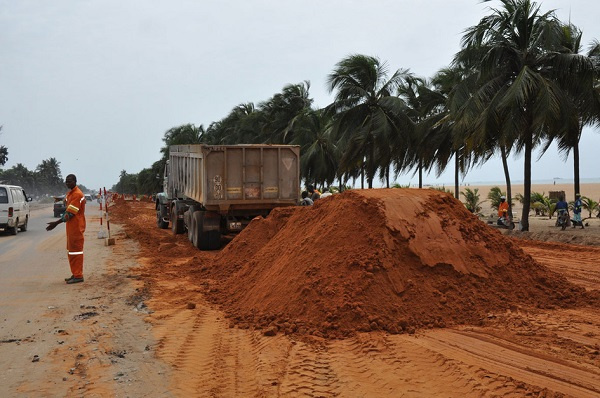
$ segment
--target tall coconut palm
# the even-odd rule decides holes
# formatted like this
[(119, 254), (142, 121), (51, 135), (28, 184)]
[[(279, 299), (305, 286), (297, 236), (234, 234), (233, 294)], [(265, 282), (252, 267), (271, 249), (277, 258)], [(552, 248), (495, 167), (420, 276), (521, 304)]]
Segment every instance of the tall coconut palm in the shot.
[[(437, 94), (429, 89), (427, 79), (415, 76), (411, 74), (407, 74), (404, 78), (398, 89), (398, 95), (403, 101), (406, 109), (405, 112), (411, 119), (415, 125), (411, 139), (410, 150), (408, 154), (408, 159), (397, 159), (395, 167), (396, 173), (400, 173), (404, 169), (411, 166), (415, 167), (418, 175), (418, 187), (423, 188), (423, 169), (428, 158), (432, 156), (431, 147), (425, 138), (429, 126), (426, 127), (424, 122), (428, 117), (431, 110), (429, 106), (432, 98)], [(427, 102), (424, 97), (428, 97), (430, 102)]]
[(479, 156), (477, 151), (467, 146), (468, 140), (464, 127), (456, 124), (456, 117), (457, 111), (462, 106), (469, 96), (474, 83), (473, 72), (461, 65), (457, 65), (440, 70), (432, 79), (430, 88), (425, 87), (420, 90), (420, 97), (426, 118), (421, 121), (417, 127), (421, 132), (421, 142), (418, 146), (423, 153), (423, 159), (427, 160), (426, 165), (427, 169), (436, 168), (436, 175), (439, 176), (447, 167), (451, 159), (454, 158), (454, 175), (455, 187), (454, 194), (455, 198), (459, 199), (459, 174), (464, 175)]
[(203, 137), (203, 142), (210, 144), (239, 144), (243, 143), (248, 144), (262, 142), (260, 131), (261, 121), (264, 117), (256, 109), (254, 104), (250, 102), (236, 105), (227, 116), (219, 121), (210, 124)]
[(281, 93), (277, 93), (273, 97), (259, 105), (259, 108), (264, 117), (262, 128), (263, 137), (262, 141), (266, 143), (288, 144), (294, 139), (293, 134), (294, 131), (293, 126), (297, 118), (303, 118), (307, 110), (310, 110), (313, 101), (309, 95), (310, 83), (306, 81), (300, 84), (291, 84), (284, 87)]
[(331, 185), (336, 178), (341, 178), (337, 174), (339, 159), (339, 152), (331, 137), (331, 116), (323, 110), (310, 110), (304, 114), (303, 118), (296, 118), (295, 122), (292, 127), (294, 131), (294, 140), (290, 143), (300, 145), (301, 161), (301, 172), (303, 179), (308, 183), (315, 182), (320, 185), (325, 186)]
[[(559, 152), (563, 153), (565, 160), (572, 151), (573, 157), (573, 167), (574, 189), (574, 193), (580, 193), (580, 167), (579, 169), (580, 157), (579, 144), (584, 127), (591, 125), (598, 121), (598, 117), (600, 114), (600, 108), (595, 95), (591, 79), (588, 87), (572, 95), (574, 118), (573, 128), (563, 132), (555, 137), (558, 147)], [(572, 24), (563, 24), (561, 31), (562, 34), (559, 51), (563, 54), (577, 56), (583, 51), (581, 42), (582, 38), (582, 31)], [(593, 68), (594, 65), (592, 58), (598, 53), (599, 47), (593, 43), (590, 50), (587, 55)], [(547, 150), (553, 140), (548, 140), (543, 151)]]
[(366, 174), (369, 189), (373, 187), (373, 180), (378, 168), (387, 166), (380, 160), (393, 156), (406, 149), (409, 141), (409, 135), (413, 127), (410, 118), (404, 113), (402, 101), (394, 95), (407, 71), (396, 70), (389, 79), (387, 66), (374, 57), (362, 55), (350, 55), (338, 63), (328, 78), (329, 92), (335, 92), (334, 102), (329, 109), (334, 111), (333, 133), (338, 143), (343, 144), (343, 153), (340, 163), (342, 173), (353, 172), (359, 164)]
[(542, 13), (536, 3), (529, 0), (501, 0), (502, 8), (494, 9), (475, 26), (468, 29), (462, 40), (464, 48), (478, 48), (484, 54), (478, 62), (481, 86), (468, 103), (472, 115), (477, 112), (478, 118), (475, 127), (504, 135), (517, 134), (516, 147), (524, 152), (524, 200), (521, 220), (522, 230), (527, 231), (529, 227), (529, 220), (531, 185), (531, 160), (533, 148), (548, 136), (549, 132), (565, 132), (573, 127), (573, 107), (569, 95), (585, 86), (585, 80), (592, 77), (589, 59), (556, 52), (561, 38), (560, 25), (552, 12)]

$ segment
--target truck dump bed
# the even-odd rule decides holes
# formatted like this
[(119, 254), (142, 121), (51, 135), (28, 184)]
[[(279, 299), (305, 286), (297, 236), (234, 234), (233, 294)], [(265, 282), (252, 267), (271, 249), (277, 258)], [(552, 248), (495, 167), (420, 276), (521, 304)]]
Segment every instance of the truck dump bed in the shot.
[(269, 209), (280, 206), (294, 205), (298, 203), (300, 186), (299, 167), (299, 147), (286, 145), (229, 145), (223, 146), (201, 145), (179, 145), (170, 147), (168, 186), (170, 197), (183, 197), (191, 199), (201, 204), (208, 210), (224, 213), (234, 210)]

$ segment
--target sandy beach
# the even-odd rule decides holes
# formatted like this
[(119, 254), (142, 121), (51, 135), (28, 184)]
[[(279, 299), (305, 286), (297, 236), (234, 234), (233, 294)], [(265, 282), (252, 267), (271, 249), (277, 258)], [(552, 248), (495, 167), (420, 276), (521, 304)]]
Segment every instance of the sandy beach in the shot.
[[(574, 185), (571, 183), (565, 184), (532, 184), (531, 192), (537, 192), (548, 196), (551, 191), (564, 191), (566, 196), (566, 200), (570, 202), (574, 200)], [(487, 198), (488, 194), (493, 187), (498, 186), (502, 191), (506, 191), (506, 185), (470, 185), (468, 186), (460, 186), (460, 192), (462, 192), (467, 188), (472, 190), (477, 189), (482, 203), (483, 213), (486, 217), (489, 213), (493, 212), (490, 206), (490, 202)], [(600, 183), (580, 183), (582, 196), (591, 198), (596, 201), (600, 201)], [(524, 194), (524, 184), (513, 184), (511, 188), (513, 198), (518, 194)], [(521, 204), (515, 200), (514, 203), (514, 212), (520, 217), (522, 208)], [(454, 187), (450, 186), (445, 188), (453, 192)], [(584, 209), (583, 214), (584, 218), (589, 216)], [(460, 199), (464, 201), (464, 197), (461, 195)], [(597, 214), (594, 211), (594, 216)]]

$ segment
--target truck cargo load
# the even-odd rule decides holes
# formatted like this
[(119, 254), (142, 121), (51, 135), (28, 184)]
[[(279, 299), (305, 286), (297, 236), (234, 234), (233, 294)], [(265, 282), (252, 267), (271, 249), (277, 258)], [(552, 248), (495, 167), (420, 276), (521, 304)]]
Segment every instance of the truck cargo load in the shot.
[(158, 194), (156, 199), (157, 225), (161, 228), (168, 228), (170, 222), (174, 234), (188, 232), (188, 237), (195, 246), (202, 249), (215, 249), (220, 247), (221, 234), (240, 232), (255, 216), (266, 216), (275, 207), (297, 205), (300, 195), (299, 146), (281, 145), (202, 145), (179, 145), (170, 147), (169, 159), (165, 171), (164, 192)]

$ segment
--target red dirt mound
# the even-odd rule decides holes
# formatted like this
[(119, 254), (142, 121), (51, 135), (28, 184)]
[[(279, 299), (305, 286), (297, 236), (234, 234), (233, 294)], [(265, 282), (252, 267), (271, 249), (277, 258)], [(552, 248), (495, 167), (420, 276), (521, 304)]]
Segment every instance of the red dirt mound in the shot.
[(575, 286), (537, 263), (502, 234), (477, 219), (450, 195), (433, 190), (397, 189), (379, 189), (347, 192), (317, 201), (313, 207), (275, 209), (267, 219), (256, 219), (218, 255), (213, 265), (203, 270), (202, 276), (215, 280), (207, 291), (210, 299), (220, 304), (237, 325), (266, 328), (270, 333), (280, 332), (306, 334), (328, 337), (345, 337), (358, 331), (385, 330), (392, 333), (410, 332), (419, 327), (439, 327), (461, 323), (479, 324), (490, 312), (523, 306), (551, 307), (576, 305), (585, 299), (584, 289)]

